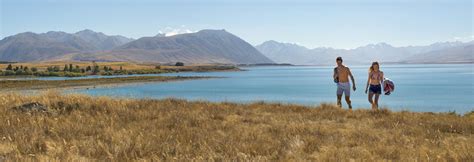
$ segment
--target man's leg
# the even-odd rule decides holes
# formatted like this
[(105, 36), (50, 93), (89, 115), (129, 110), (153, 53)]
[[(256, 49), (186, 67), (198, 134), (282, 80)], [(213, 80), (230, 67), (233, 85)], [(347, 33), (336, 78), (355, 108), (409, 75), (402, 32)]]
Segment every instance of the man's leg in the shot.
[(338, 107), (342, 107), (341, 98), (342, 100), (343, 89), (342, 84), (341, 86), (338, 82), (337, 89), (337, 93), (336, 91), (337, 97), (337, 105)]
[(346, 95), (345, 98), (346, 102), (348, 105), (349, 109), (352, 109), (351, 100), (350, 101), (350, 96)]
[(351, 109), (352, 109), (351, 101), (350, 99), (350, 95), (351, 87), (349, 83), (345, 88), (344, 90), (346, 103), (348, 104), (348, 108)]

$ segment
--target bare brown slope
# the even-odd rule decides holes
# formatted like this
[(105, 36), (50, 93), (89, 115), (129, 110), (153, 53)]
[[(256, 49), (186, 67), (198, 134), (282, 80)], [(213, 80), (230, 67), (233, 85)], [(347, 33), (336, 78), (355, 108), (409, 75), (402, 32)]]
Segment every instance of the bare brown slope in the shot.
[(76, 54), (71, 58), (75, 60), (102, 60), (125, 61), (150, 62), (161, 62), (165, 63), (172, 62), (199, 63), (226, 63), (243, 64), (266, 63), (274, 63), (262, 54), (251, 45), (238, 37), (224, 30), (203, 30), (196, 33), (182, 34), (169, 37), (144, 37), (126, 44), (110, 51), (91, 53)]

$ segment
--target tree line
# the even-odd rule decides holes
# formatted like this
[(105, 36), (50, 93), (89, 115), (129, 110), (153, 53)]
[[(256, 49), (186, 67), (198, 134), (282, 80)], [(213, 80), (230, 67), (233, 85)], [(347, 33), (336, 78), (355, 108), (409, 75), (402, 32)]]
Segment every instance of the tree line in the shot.
[[(57, 76), (74, 77), (90, 75), (115, 75), (148, 74), (153, 74), (162, 73), (168, 70), (162, 70), (159, 64), (153, 69), (129, 70), (125, 70), (121, 65), (115, 69), (110, 66), (99, 66), (94, 60), (91, 65), (80, 67), (82, 66), (71, 64), (66, 64), (62, 67), (57, 65), (49, 66), (44, 69), (40, 70), (36, 67), (31, 67), (21, 65), (17, 66), (10, 64), (3, 70), (0, 69), (0, 76), (19, 76), (23, 75), (44, 76)], [(178, 62), (174, 66), (184, 66), (184, 63)]]

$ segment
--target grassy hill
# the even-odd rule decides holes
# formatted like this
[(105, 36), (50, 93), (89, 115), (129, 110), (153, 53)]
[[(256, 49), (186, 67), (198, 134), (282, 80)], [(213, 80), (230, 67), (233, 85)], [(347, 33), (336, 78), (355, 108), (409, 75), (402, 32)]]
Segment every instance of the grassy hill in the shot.
[[(394, 160), (399, 161), (422, 160), (474, 161), (474, 113), (469, 113), (462, 116), (451, 113), (392, 112), (388, 110), (373, 112), (366, 110), (356, 110), (352, 113), (327, 104), (310, 107), (259, 102), (248, 104), (200, 102), (191, 102), (177, 99), (149, 100), (114, 99), (105, 97), (94, 97), (78, 95), (62, 95), (53, 91), (44, 94), (23, 96), (15, 93), (0, 93), (0, 159), (21, 160), (31, 159), (38, 160), (140, 160), (144, 159), (167, 160), (188, 160), (192, 159), (219, 160), (343, 160), (351, 159), (366, 160)], [(30, 102), (38, 102), (47, 107), (46, 112), (22, 111), (12, 108)]]

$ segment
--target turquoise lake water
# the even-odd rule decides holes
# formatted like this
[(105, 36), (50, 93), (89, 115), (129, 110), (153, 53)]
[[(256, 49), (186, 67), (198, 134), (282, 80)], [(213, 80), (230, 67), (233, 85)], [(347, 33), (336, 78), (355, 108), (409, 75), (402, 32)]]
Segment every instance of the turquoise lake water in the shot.
[[(266, 66), (264, 67), (243, 67), (248, 71), (230, 72), (199, 72), (164, 74), (160, 75), (183, 76), (216, 76), (225, 78), (180, 81), (163, 83), (150, 83), (130, 84), (111, 87), (100, 87), (92, 89), (77, 89), (72, 91), (91, 95), (123, 97), (130, 98), (167, 98), (171, 97), (192, 100), (243, 102), (263, 101), (270, 102), (293, 103), (307, 105), (316, 105), (322, 103), (336, 103), (336, 86), (332, 78), (333, 66)], [(396, 111), (402, 110), (440, 112), (456, 111), (458, 113), (464, 113), (474, 110), (474, 64), (425, 64), (421, 65), (380, 65), (386, 77), (394, 81), (396, 85), (395, 92), (388, 96), (383, 94), (378, 104), (382, 107), (387, 107)], [(349, 66), (356, 79), (357, 90), (350, 92), (354, 108), (368, 108), (370, 105), (364, 92), (367, 75), (368, 66)], [(343, 104), (345, 108), (348, 106)]]

